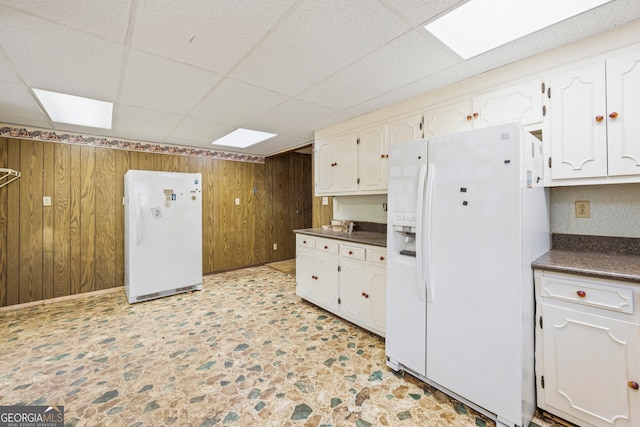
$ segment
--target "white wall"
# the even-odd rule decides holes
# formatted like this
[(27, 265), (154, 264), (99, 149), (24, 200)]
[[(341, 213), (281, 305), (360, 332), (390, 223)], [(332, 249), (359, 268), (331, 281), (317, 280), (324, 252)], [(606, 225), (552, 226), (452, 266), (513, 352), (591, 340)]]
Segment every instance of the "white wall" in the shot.
[(360, 196), (336, 196), (333, 200), (333, 219), (350, 220), (356, 221), (356, 229), (358, 221), (362, 221), (380, 223), (387, 223), (387, 214), (382, 205), (387, 203), (387, 195), (362, 195)]
[[(626, 237), (640, 238), (640, 184), (615, 184), (611, 185), (562, 187), (551, 188), (551, 230), (555, 233)], [(590, 201), (590, 218), (575, 218), (575, 205), (575, 201)]]

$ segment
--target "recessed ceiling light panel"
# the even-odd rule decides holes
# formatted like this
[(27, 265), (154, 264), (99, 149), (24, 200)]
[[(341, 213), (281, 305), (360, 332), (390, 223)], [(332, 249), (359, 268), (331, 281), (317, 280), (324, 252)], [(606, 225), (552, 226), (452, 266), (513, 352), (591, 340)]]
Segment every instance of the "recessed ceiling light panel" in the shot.
[(429, 23), (424, 27), (465, 60), (547, 27), (580, 14), (612, 0), (474, 0), (470, 0), (459, 7)]
[(112, 118), (113, 104), (108, 102), (38, 89), (33, 88), (33, 91), (51, 119), (55, 122), (107, 129), (111, 129), (112, 125)]
[(239, 148), (244, 148), (255, 144), (276, 136), (277, 134), (241, 128), (239, 128), (215, 141), (211, 144), (229, 146)]

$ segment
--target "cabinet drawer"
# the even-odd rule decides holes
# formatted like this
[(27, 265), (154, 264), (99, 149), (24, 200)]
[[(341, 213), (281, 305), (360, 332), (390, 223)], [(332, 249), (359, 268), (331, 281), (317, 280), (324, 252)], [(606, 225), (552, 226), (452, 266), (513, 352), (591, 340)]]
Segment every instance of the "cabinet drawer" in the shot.
[(600, 285), (595, 282), (590, 282), (578, 280), (566, 280), (555, 277), (543, 276), (541, 282), (541, 297), (567, 301), (589, 306), (606, 309), (618, 312), (630, 314), (634, 314), (633, 297), (633, 290), (625, 288), (606, 285)]
[(310, 236), (302, 234), (296, 234), (296, 240), (297, 246), (312, 248), (312, 249), (315, 248), (316, 244), (316, 239)]
[(359, 247), (347, 245), (340, 245), (340, 255), (346, 257), (365, 261), (365, 250), (363, 247)]
[(367, 249), (367, 261), (373, 264), (377, 265), (386, 266), (386, 259), (387, 255), (385, 250)]
[(324, 251), (335, 254), (338, 254), (338, 243), (332, 241), (320, 239), (316, 239), (316, 249), (322, 251)]

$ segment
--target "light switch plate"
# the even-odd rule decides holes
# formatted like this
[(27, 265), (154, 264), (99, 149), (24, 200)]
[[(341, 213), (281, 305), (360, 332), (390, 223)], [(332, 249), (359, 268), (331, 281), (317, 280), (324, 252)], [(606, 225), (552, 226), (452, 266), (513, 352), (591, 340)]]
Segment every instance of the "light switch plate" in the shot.
[(51, 197), (49, 196), (44, 196), (43, 199), (43, 206), (51, 206), (52, 202)]

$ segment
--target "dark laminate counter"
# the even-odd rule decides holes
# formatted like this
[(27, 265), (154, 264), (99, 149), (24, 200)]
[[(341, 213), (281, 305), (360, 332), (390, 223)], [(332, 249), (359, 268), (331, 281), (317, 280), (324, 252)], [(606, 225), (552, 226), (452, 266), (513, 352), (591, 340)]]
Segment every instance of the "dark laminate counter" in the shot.
[(302, 229), (292, 230), (296, 233), (305, 234), (325, 238), (331, 238), (354, 243), (366, 244), (375, 246), (386, 247), (386, 233), (369, 231), (356, 231), (354, 230), (350, 236), (345, 233), (333, 231), (329, 229), (315, 228), (308, 229)]
[(640, 284), (640, 256), (615, 253), (584, 252), (561, 250), (553, 249), (534, 261), (531, 266), (535, 269), (538, 269), (579, 275), (632, 282)]

